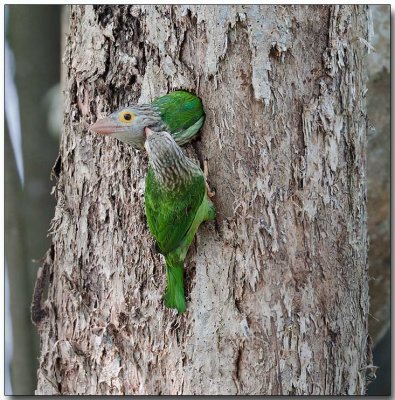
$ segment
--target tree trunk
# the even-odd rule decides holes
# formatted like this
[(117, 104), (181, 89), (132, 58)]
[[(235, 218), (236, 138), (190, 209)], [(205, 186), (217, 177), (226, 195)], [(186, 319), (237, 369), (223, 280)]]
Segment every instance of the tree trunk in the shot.
[[(367, 328), (368, 296), (366, 213), (366, 82), (365, 61), (369, 38), (367, 6), (237, 6), (72, 6), (66, 63), (68, 67), (64, 127), (58, 162), (55, 167), (57, 206), (52, 226), (53, 244), (44, 268), (50, 271), (48, 297), (40, 311), (36, 292), (36, 321), (41, 332), (41, 352), (37, 394), (364, 394), (367, 368), (371, 362)], [(144, 216), (144, 182), (148, 157), (115, 140), (86, 133), (91, 122), (128, 102), (145, 102), (179, 87), (195, 91), (202, 99), (208, 116), (199, 140), (187, 146), (188, 154), (208, 160), (210, 185), (216, 189), (217, 222), (202, 225), (186, 260), (187, 312), (180, 316), (164, 307), (161, 297), (165, 287), (164, 262), (154, 251)]]

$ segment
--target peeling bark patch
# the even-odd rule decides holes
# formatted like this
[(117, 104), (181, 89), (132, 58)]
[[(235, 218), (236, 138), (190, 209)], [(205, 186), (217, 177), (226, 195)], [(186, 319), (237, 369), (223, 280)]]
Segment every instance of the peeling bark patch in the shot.
[(51, 248), (47, 253), (40, 267), (37, 272), (37, 277), (34, 289), (32, 302), (31, 307), (31, 315), (32, 321), (40, 330), (40, 326), (43, 322), (48, 316), (48, 307), (44, 299), (45, 291), (49, 282), (50, 276), (49, 278), (50, 270), (52, 267), (54, 255), (54, 248), (52, 245)]

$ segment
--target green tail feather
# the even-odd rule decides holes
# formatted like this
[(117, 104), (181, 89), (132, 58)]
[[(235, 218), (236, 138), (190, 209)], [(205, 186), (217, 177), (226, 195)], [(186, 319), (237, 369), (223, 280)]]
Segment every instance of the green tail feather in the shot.
[(163, 298), (166, 307), (171, 308), (176, 308), (180, 314), (186, 311), (186, 305), (184, 293), (183, 274), (184, 271), (183, 262), (175, 261), (171, 259), (174, 258), (170, 256), (166, 256), (166, 270), (167, 284), (166, 291)]

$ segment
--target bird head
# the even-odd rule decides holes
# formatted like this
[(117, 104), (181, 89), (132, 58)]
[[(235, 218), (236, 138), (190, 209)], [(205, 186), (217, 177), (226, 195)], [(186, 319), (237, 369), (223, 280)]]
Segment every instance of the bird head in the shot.
[(137, 106), (123, 108), (111, 114), (104, 118), (97, 120), (90, 128), (90, 130), (98, 134), (114, 137), (121, 141), (126, 143), (136, 148), (140, 149), (144, 148), (145, 137), (144, 128), (154, 126), (161, 126), (162, 123), (159, 114), (148, 105), (136, 105)]

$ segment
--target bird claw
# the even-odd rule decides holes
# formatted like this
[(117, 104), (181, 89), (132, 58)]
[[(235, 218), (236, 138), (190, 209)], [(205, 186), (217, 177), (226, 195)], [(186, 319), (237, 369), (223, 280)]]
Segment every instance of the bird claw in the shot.
[(203, 164), (203, 170), (205, 178), (206, 184), (207, 194), (209, 198), (211, 198), (215, 195), (215, 191), (216, 190), (212, 191), (208, 183), (208, 160), (206, 159), (204, 159)]
[(214, 197), (216, 193), (215, 190), (213, 192), (210, 188), (207, 182), (206, 181), (207, 195), (210, 198)]

